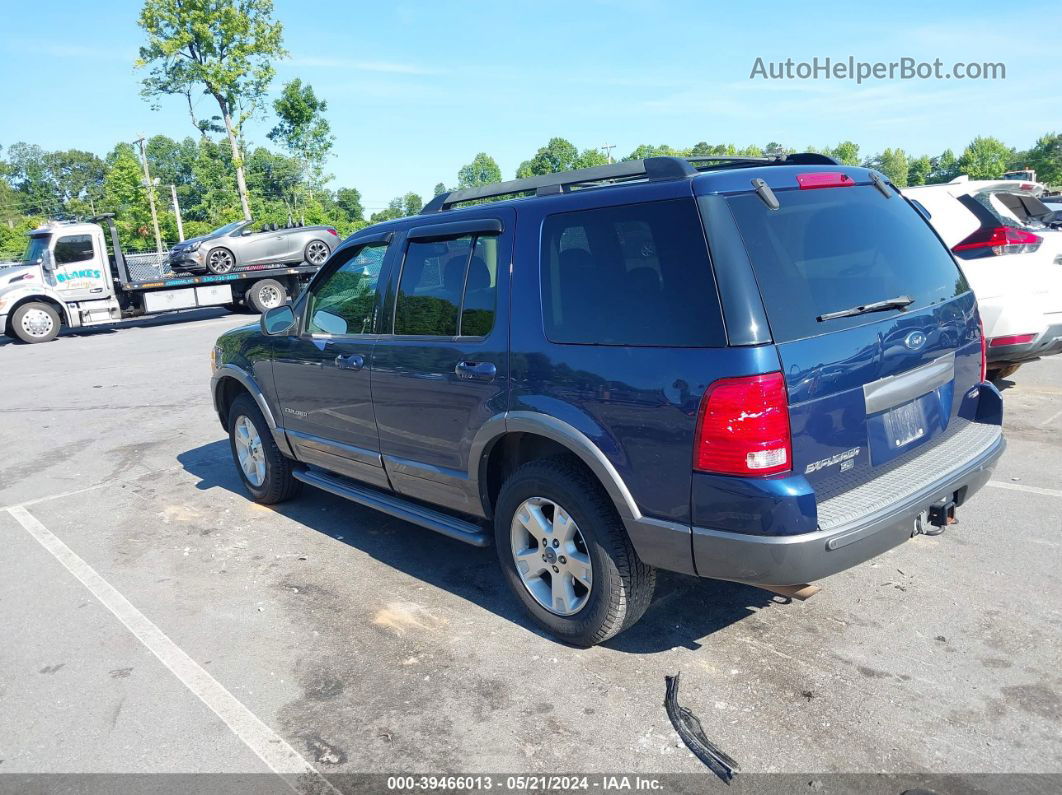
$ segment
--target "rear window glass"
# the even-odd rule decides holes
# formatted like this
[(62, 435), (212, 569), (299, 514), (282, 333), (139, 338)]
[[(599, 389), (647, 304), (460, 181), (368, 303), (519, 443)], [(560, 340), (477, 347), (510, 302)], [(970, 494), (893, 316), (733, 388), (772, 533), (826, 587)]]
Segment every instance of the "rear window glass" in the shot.
[(825, 314), (901, 296), (914, 298), (908, 312), (944, 302), (970, 289), (952, 258), (920, 214), (898, 196), (887, 199), (871, 185), (847, 188), (777, 192), (781, 207), (771, 211), (756, 194), (741, 194), (728, 200), (753, 265), (776, 343), (878, 321), (886, 314), (874, 313), (821, 321), (816, 319)]
[(681, 199), (579, 211), (548, 216), (544, 223), (542, 276), (544, 323), (547, 337), (553, 342), (610, 345), (709, 347), (725, 345), (721, 313), (703, 235), (693, 200)]

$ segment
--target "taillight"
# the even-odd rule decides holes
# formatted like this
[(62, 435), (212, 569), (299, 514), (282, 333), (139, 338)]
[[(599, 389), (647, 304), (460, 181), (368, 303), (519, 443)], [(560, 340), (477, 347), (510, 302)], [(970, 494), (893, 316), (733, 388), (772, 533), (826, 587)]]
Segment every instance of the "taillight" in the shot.
[(786, 388), (782, 372), (717, 380), (708, 387), (700, 402), (694, 447), (693, 468), (700, 471), (731, 475), (762, 476), (788, 471), (791, 467), (792, 449)]
[(989, 341), (989, 345), (993, 347), (1014, 345), (1025, 344), (1033, 341), (1036, 336), (1035, 332), (1026, 334), (1021, 334), (1002, 336), (993, 338)]
[(987, 342), (984, 331), (983, 322), (979, 314), (978, 316), (978, 322), (980, 334), (980, 382), (984, 383), (987, 379)]
[(800, 189), (812, 189), (855, 186), (855, 182), (852, 178), (841, 172), (816, 172), (799, 174), (796, 177)]
[(328, 227), (326, 231), (327, 231), (333, 235), (338, 237), (338, 234), (336, 229)]
[(973, 252), (996, 255), (1030, 252), (1036, 251), (1042, 242), (1042, 238), (1027, 231), (1010, 227), (981, 227), (952, 248), (952, 252)]

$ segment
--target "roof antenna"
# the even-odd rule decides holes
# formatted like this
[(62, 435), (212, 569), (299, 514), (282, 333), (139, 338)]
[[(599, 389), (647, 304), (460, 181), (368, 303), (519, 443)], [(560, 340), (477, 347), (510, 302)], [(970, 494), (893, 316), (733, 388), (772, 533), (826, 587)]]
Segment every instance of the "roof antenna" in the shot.
[(776, 196), (768, 184), (761, 178), (755, 178), (750, 181), (754, 187), (759, 198), (772, 210), (776, 210), (780, 208), (780, 203)]

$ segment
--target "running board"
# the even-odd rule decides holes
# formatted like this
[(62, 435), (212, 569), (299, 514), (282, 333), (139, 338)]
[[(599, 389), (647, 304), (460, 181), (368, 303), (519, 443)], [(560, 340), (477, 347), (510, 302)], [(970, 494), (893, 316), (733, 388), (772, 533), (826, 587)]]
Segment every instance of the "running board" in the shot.
[(482, 526), (433, 509), (391, 493), (384, 492), (361, 484), (356, 484), (339, 477), (312, 470), (297, 468), (292, 473), (297, 480), (351, 501), (434, 531), (451, 538), (479, 547), (490, 546), (490, 538)]

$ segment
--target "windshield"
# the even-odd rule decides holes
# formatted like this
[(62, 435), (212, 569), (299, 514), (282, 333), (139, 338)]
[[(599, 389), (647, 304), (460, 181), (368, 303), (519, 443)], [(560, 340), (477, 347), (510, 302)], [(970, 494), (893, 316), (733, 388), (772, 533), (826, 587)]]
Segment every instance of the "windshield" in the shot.
[(919, 213), (898, 196), (887, 199), (873, 186), (859, 186), (840, 189), (777, 191), (781, 207), (773, 211), (753, 192), (728, 199), (753, 265), (776, 342), (799, 339), (879, 320), (881, 316), (863, 315), (819, 321), (820, 317), (837, 311), (903, 296), (914, 299), (906, 308), (913, 311), (944, 302), (968, 290), (966, 282), (949, 254)]
[(30, 237), (26, 250), (21, 259), (24, 262), (34, 262), (40, 259), (45, 251), (48, 247), (50, 235)]
[(212, 237), (221, 236), (232, 232), (249, 222), (245, 221), (235, 221), (237, 222), (232, 222), (210, 232), (206, 237)]

